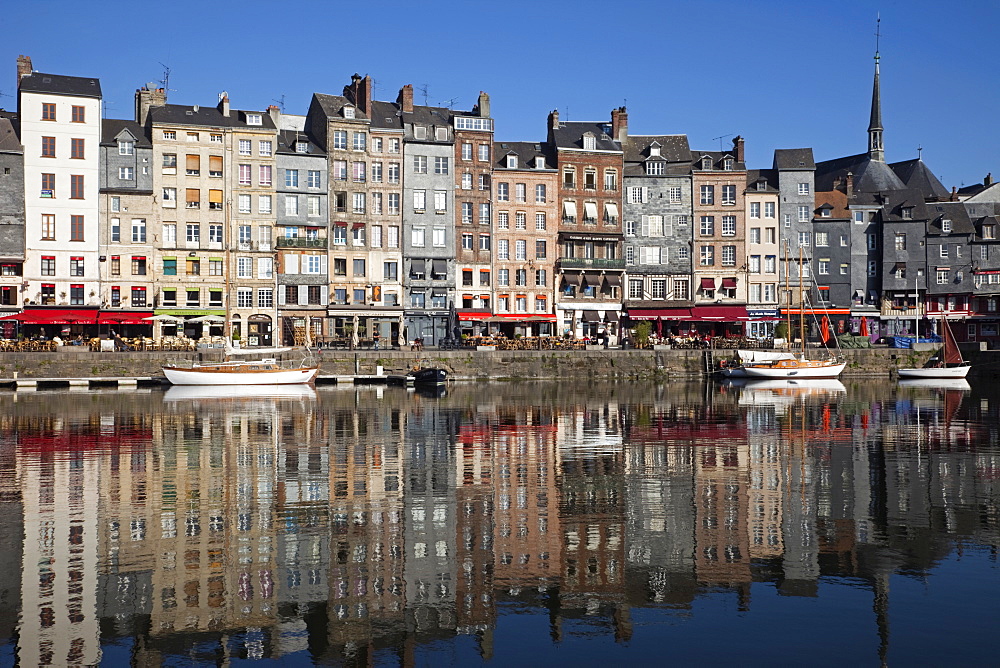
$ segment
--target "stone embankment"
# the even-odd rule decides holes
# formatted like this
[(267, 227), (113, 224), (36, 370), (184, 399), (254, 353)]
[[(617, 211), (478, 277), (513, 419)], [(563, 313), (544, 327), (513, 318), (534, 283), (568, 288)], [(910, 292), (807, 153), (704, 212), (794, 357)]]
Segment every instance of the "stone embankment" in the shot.
[[(321, 374), (343, 376), (375, 374), (377, 365), (387, 374), (404, 372), (416, 366), (436, 366), (444, 368), (456, 379), (561, 379), (694, 378), (705, 375), (710, 353), (723, 358), (732, 351), (674, 350), (501, 351), (447, 350), (425, 349), (419, 352), (393, 350), (323, 351)], [(67, 349), (52, 353), (0, 353), (0, 379), (23, 378), (67, 378), (160, 376), (163, 362), (180, 359), (221, 360), (221, 353), (212, 350), (196, 353), (135, 352), (100, 353), (85, 350)], [(879, 348), (841, 351), (847, 362), (844, 377), (891, 377), (897, 368), (920, 366), (931, 356), (931, 352)], [(995, 376), (1000, 369), (1000, 351), (965, 351), (974, 367), (971, 375)]]

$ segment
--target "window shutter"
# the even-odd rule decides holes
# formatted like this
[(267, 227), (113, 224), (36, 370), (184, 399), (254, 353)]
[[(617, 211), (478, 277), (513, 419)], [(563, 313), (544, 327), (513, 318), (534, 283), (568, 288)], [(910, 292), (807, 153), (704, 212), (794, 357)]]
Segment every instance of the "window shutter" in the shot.
[(298, 305), (306, 305), (308, 302), (308, 285), (298, 285)]
[(279, 286), (277, 297), (277, 301), (278, 305), (286, 305), (286, 291), (285, 286)]
[(327, 276), (329, 272), (328, 267), (328, 256), (322, 254), (320, 265), (321, 269), (321, 273)]
[(186, 170), (200, 170), (200, 156), (193, 154), (187, 154), (186, 157)]
[[(320, 299), (321, 305), (328, 305), (329, 301), (329, 285), (321, 285), (320, 288)], [(324, 259), (324, 267), (325, 265), (325, 257)]]
[(200, 202), (200, 190), (196, 188), (187, 188), (186, 191), (186, 202)]
[(641, 225), (640, 230), (641, 236), (645, 238), (649, 236), (649, 223), (647, 215), (641, 215)]
[(285, 274), (299, 274), (299, 256), (295, 254), (287, 254), (285, 257)]
[(648, 187), (643, 186), (642, 188), (641, 186), (641, 197), (642, 203), (648, 203), (648, 195), (649, 195), (648, 191)]
[(215, 172), (221, 172), (223, 169), (223, 156), (213, 156), (209, 156), (209, 167), (210, 171)]
[(221, 204), (223, 201), (223, 190), (209, 190), (209, 202)]

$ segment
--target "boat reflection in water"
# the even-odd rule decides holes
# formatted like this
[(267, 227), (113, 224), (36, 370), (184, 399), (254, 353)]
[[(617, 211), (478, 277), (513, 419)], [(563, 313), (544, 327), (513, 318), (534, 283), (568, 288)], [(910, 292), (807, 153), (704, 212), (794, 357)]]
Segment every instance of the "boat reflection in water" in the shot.
[(262, 399), (266, 398), (281, 399), (316, 399), (316, 391), (314, 386), (305, 384), (290, 384), (286, 385), (219, 385), (215, 386), (205, 385), (173, 385), (167, 389), (163, 396), (164, 402), (193, 401), (210, 401), (216, 399)]
[(661, 663), (665, 645), (679, 662), (773, 663), (776, 645), (796, 654), (827, 647), (802, 663), (990, 665), (996, 657), (980, 631), (995, 614), (1000, 516), (995, 512), (1000, 448), (990, 436), (998, 419), (998, 394), (950, 392), (892, 383), (769, 382), (719, 386), (696, 383), (456, 383), (431, 400), (399, 388), (364, 386), (342, 388), (172, 388), (166, 393), (0, 393), (0, 559), (11, 566), (0, 573), (0, 664), (217, 664), (222, 656), (305, 664), (454, 665), (565, 662), (570, 654), (588, 663)]

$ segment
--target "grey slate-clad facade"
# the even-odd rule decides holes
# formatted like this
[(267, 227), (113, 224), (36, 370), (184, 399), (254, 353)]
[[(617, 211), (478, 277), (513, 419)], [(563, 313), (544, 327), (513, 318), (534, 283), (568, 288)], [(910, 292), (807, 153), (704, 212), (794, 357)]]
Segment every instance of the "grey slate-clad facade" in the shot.
[(850, 213), (847, 207), (846, 194), (839, 190), (825, 192), (816, 192), (815, 197), (816, 207), (814, 211), (813, 228), (813, 240), (815, 260), (815, 284), (811, 292), (812, 303), (823, 308), (850, 308), (853, 292), (851, 282)]
[(25, 221), (23, 151), (16, 129), (16, 117), (12, 114), (0, 114), (0, 313), (16, 312), (20, 307), (21, 285), (25, 255)]
[(637, 202), (628, 196), (623, 199), (624, 256), (626, 269), (624, 299), (627, 310), (690, 306), (690, 291), (692, 222), (690, 149), (686, 135), (662, 135), (658, 136), (628, 136), (623, 144), (624, 158), (623, 184), (625, 193), (641, 192)]
[(927, 276), (939, 263), (930, 264), (931, 259), (919, 243), (924, 237), (930, 215), (918, 190), (898, 190), (879, 195), (880, 210), (882, 258), (881, 262), (883, 334), (912, 334), (914, 330), (914, 318), (922, 315), (919, 306), (924, 298), (921, 292), (928, 289)]
[(455, 277), (454, 177), (451, 172), (454, 167), (454, 142), (451, 124), (451, 110), (444, 108), (411, 105), (408, 113), (404, 104), (402, 120), (405, 128), (402, 168), (403, 176), (403, 250), (406, 273), (404, 280), (405, 307), (404, 316), (409, 339), (422, 338), (426, 345), (436, 345), (448, 336), (448, 299), (454, 299)]
[[(784, 286), (787, 272), (788, 284), (794, 291), (799, 288), (797, 262), (800, 246), (804, 262), (809, 263), (812, 258), (812, 216), (815, 205), (814, 193), (817, 189), (814, 176), (816, 168), (811, 148), (775, 149), (773, 163), (778, 176), (779, 202), (779, 223), (780, 253), (782, 257), (786, 255), (796, 262), (780, 263), (782, 268), (779, 274)], [(807, 278), (802, 289), (809, 290), (812, 282)]]
[(974, 290), (973, 265), (975, 260), (973, 253), (977, 249), (972, 244), (976, 230), (965, 206), (958, 202), (930, 202), (925, 205), (929, 217), (925, 234), (925, 244), (927, 272), (926, 315), (932, 324), (940, 317), (966, 317), (971, 307), (971, 295)]

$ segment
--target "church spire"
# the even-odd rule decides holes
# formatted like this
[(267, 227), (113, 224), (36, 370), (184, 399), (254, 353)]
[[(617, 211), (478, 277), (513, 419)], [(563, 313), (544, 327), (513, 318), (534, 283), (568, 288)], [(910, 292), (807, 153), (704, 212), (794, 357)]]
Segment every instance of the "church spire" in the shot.
[(881, 116), (880, 81), (879, 63), (880, 57), (878, 46), (880, 34), (880, 18), (877, 18), (875, 68), (870, 123), (868, 130), (869, 148), (868, 152), (871, 159), (880, 162), (885, 162), (883, 139), (883, 130)]

